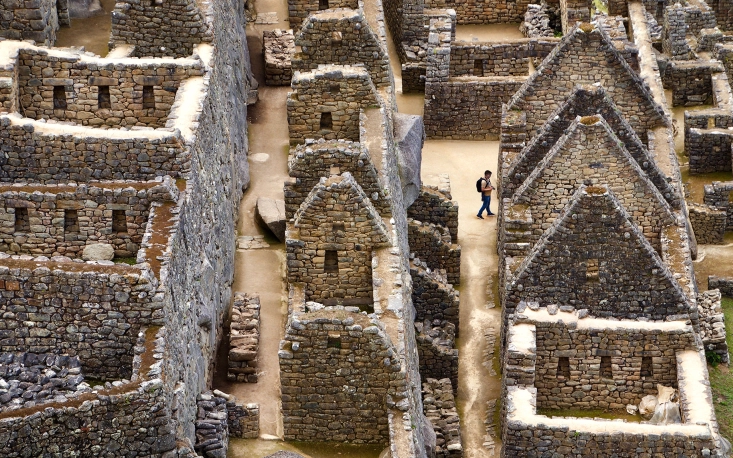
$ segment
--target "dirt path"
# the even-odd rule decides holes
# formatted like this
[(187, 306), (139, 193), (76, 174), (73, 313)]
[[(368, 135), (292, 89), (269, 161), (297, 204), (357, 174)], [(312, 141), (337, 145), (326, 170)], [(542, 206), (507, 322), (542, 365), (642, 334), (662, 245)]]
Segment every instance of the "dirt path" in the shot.
[[(457, 400), (461, 422), (465, 458), (486, 458), (499, 455), (498, 438), (494, 456), (484, 445), (486, 433), (487, 401), (499, 399), (500, 394), (500, 376), (491, 374), (490, 367), (484, 365), (486, 352), (494, 349), (488, 348), (486, 334), (499, 335), (501, 314), (495, 294), (498, 263), (496, 248), (496, 217), (485, 217), (484, 221), (477, 219), (475, 215), (482, 204), (473, 184), (487, 168), (495, 173), (498, 161), (498, 142), (440, 141), (427, 141), (423, 153), (422, 173), (425, 181), (431, 175), (446, 173), (450, 175), (452, 196), (459, 205), (459, 231), (458, 242), (462, 247), (460, 296), (459, 383)], [(492, 199), (491, 207), (494, 212), (498, 211), (498, 203)]]

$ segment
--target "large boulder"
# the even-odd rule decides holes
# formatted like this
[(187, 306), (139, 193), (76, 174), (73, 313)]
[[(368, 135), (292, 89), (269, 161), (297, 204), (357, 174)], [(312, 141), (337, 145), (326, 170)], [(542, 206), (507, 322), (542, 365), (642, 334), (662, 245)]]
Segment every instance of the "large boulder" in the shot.
[(271, 231), (281, 242), (285, 242), (285, 228), (286, 224), (285, 205), (283, 200), (276, 200), (268, 198), (260, 197), (256, 201), (255, 218), (258, 223), (265, 228)]
[(109, 261), (113, 259), (115, 254), (114, 247), (110, 244), (101, 243), (86, 245), (82, 253), (82, 259), (86, 261)]
[(425, 131), (422, 116), (395, 113), (394, 118), (394, 132), (397, 146), (399, 173), (405, 206), (408, 207), (416, 200), (420, 193), (422, 185), (421, 180), (421, 170), (422, 150), (425, 138)]

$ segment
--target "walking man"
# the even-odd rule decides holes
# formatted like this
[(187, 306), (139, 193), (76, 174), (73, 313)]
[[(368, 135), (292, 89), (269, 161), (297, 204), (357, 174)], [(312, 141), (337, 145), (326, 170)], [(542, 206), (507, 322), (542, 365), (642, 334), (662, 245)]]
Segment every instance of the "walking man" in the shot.
[(478, 219), (484, 219), (482, 215), (484, 208), (487, 212), (487, 216), (492, 216), (495, 214), (490, 211), (491, 193), (494, 188), (491, 184), (490, 179), (493, 172), (486, 170), (482, 179), (480, 179), (481, 189), (482, 206), (479, 211), (477, 215)]

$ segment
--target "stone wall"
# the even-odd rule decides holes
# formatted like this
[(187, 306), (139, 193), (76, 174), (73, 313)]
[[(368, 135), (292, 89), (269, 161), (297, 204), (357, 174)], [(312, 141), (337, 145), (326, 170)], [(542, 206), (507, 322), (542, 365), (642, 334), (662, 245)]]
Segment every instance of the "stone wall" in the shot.
[[(87, 244), (105, 243), (113, 245), (117, 257), (135, 257), (146, 229), (150, 209), (154, 202), (177, 200), (178, 190), (171, 179), (167, 179), (163, 184), (156, 186), (119, 183), (115, 188), (105, 183), (106, 188), (86, 185), (63, 187), (36, 187), (16, 190), (13, 186), (0, 187), (0, 251), (14, 253), (79, 258)], [(115, 211), (124, 216), (122, 222), (115, 220)], [(23, 217), (19, 216), (19, 209), (24, 209)]]
[(254, 404), (240, 405), (229, 399), (226, 404), (228, 415), (228, 420), (229, 436), (238, 438), (255, 439), (259, 437), (259, 404)]
[(718, 277), (714, 276), (708, 276), (708, 289), (711, 290), (716, 289), (720, 290), (721, 294), (726, 297), (733, 298), (733, 278)]
[(689, 128), (686, 133), (688, 134), (685, 139), (686, 147), (685, 151), (689, 154), (689, 166), (690, 174), (699, 174), (730, 171), (732, 159), (733, 134), (730, 130), (718, 128), (710, 129)]
[(295, 44), (293, 30), (286, 30), (276, 29), (271, 31), (267, 30), (263, 31), (263, 52), (265, 63), (265, 83), (269, 86), (290, 86), (292, 77), (292, 58), (295, 53)]
[(324, 3), (318, 0), (288, 0), (288, 11), (290, 27), (295, 29), (299, 29), (304, 21), (312, 14), (324, 10), (328, 10), (340, 8), (359, 9), (359, 4), (358, 0), (328, 0)]
[(707, 104), (711, 103), (713, 96), (712, 74), (724, 72), (724, 67), (718, 61), (675, 61), (673, 60), (668, 62), (662, 75), (662, 79), (665, 89), (672, 89), (672, 98), (673, 106), (690, 106)]
[(387, 198), (387, 190), (382, 185), (376, 168), (367, 149), (360, 143), (341, 140), (335, 141), (328, 141), (321, 139), (314, 142), (309, 140), (292, 150), (288, 161), (291, 180), (285, 183), (284, 189), (286, 214), (288, 220), (293, 217), (312, 190), (319, 182), (321, 178), (330, 176), (331, 170), (337, 168), (340, 173), (348, 171), (364, 191), (380, 214), (386, 216), (391, 214), (390, 202)]
[[(33, 119), (50, 119), (72, 122), (79, 125), (98, 127), (130, 127), (135, 126), (164, 127), (179, 88), (189, 78), (203, 76), (202, 62), (196, 58), (177, 61), (120, 61), (85, 58), (75, 55), (61, 57), (42, 49), (29, 47), (20, 50), (17, 61), (19, 109), (26, 117)], [(108, 104), (102, 105), (101, 88), (107, 88)]]
[(411, 252), (428, 266), (432, 269), (441, 269), (445, 270), (448, 282), (455, 285), (460, 282), (460, 262), (461, 246), (452, 243), (449, 232), (446, 228), (429, 223), (424, 223), (412, 219), (408, 219), (408, 238)]
[[(196, 44), (213, 41), (213, 19), (216, 15), (209, 6), (206, 12), (199, 8), (201, 4), (193, 0), (179, 0), (167, 1), (157, 0), (147, 1), (123, 0), (116, 3), (112, 16), (112, 28), (110, 42), (110, 48), (119, 42), (135, 46), (134, 57), (163, 57), (167, 56), (178, 57), (190, 56)], [(223, 28), (222, 23), (217, 25)]]
[(180, 134), (173, 132), (161, 132), (152, 136), (146, 132), (131, 131), (111, 134), (107, 137), (98, 135), (90, 136), (81, 127), (76, 130), (65, 125), (63, 131), (54, 125), (22, 120), (6, 115), (0, 115), (0, 139), (5, 159), (0, 159), (0, 182), (31, 181), (45, 184), (64, 183), (68, 181), (85, 182), (93, 180), (126, 180), (143, 181), (152, 180), (159, 176), (167, 175), (178, 179), (191, 170), (190, 153), (184, 146)]
[(385, 47), (371, 28), (362, 10), (339, 9), (331, 11), (316, 13), (309, 16), (295, 37), (295, 45), (301, 47), (301, 52), (296, 54), (292, 61), (292, 69), (303, 72), (317, 69), (319, 65), (331, 65), (335, 64), (352, 66), (361, 65), (366, 67), (374, 85), (380, 87), (392, 84), (388, 55)]
[(229, 442), (228, 417), (226, 399), (220, 397), (214, 396), (209, 393), (203, 393), (199, 395), (197, 403), (198, 408), (198, 412), (196, 424), (196, 436), (195, 451), (201, 456), (205, 458), (226, 458)]
[(695, 57), (686, 38), (688, 31), (688, 26), (686, 22), (686, 16), (684, 7), (678, 2), (673, 5), (667, 6), (665, 10), (662, 43), (664, 53), (669, 55), (674, 60), (690, 60), (695, 58)]
[(295, 216), (293, 226), (286, 233), (286, 245), (289, 283), (304, 283), (306, 300), (335, 305), (334, 303), (371, 305), (373, 300), (372, 269), (372, 250), (389, 245), (391, 241), (386, 226), (362, 189), (347, 171), (340, 175), (323, 178), (302, 204)]
[(291, 317), (279, 352), (284, 434), (285, 440), (330, 441), (387, 444), (390, 438), (387, 415), (389, 405), (406, 395), (398, 384), (401, 377), (399, 359), (391, 341), (377, 320), (371, 320), (366, 316), (341, 309), (326, 309)]
[(79, 357), (84, 373), (89, 377), (105, 379), (129, 378), (132, 373), (132, 350), (136, 343), (138, 333), (142, 327), (162, 322), (161, 298), (152, 296), (155, 289), (149, 271), (125, 266), (96, 266), (88, 264), (20, 261), (6, 259), (0, 267), (0, 288), (5, 292), (0, 299), (0, 308), (5, 316), (0, 344), (0, 351), (26, 351), (56, 353)]
[(724, 30), (731, 31), (733, 30), (733, 1), (729, 0), (710, 0), (709, 4), (714, 9), (719, 27)]
[(560, 6), (562, 30), (564, 34), (568, 34), (573, 27), (579, 22), (589, 22), (591, 18), (591, 10), (592, 6), (590, 1), (586, 0), (560, 0)]
[(725, 234), (727, 227), (727, 215), (725, 211), (717, 210), (708, 206), (694, 203), (688, 203), (689, 218), (698, 244), (723, 244)]
[(440, 379), (449, 378), (453, 387), (458, 387), (458, 351), (455, 347), (456, 328), (454, 324), (446, 321), (433, 320), (433, 321), (426, 320), (422, 322), (415, 322), (417, 347), (420, 364), (421, 379), (430, 378)]
[(458, 24), (482, 24), (505, 23), (520, 23), (523, 19), (525, 13), (530, 0), (501, 0), (494, 2), (486, 2), (479, 0), (468, 0), (460, 2), (456, 2), (449, 0), (425, 0), (425, 8), (442, 9), (446, 9), (451, 8), (456, 10), (456, 18)]
[(453, 394), (452, 383), (448, 378), (437, 380), (429, 377), (423, 384), (422, 389), (425, 415), (432, 425), (436, 436), (435, 458), (452, 457), (456, 458), (464, 456), (461, 441), (461, 435), (460, 422)]
[(227, 377), (229, 381), (256, 383), (258, 379), (257, 366), (257, 359), (259, 346), (260, 326), (260, 304), (259, 297), (249, 297), (238, 292), (234, 297), (234, 302), (232, 306), (229, 340), (228, 367)]
[(56, 34), (60, 25), (70, 25), (67, 5), (66, 1), (46, 0), (35, 1), (29, 0), (22, 1), (4, 0), (0, 3), (0, 10), (3, 14), (0, 20), (0, 37), (5, 39), (18, 40), (32, 40), (42, 45), (53, 46), (56, 40)]
[(727, 213), (727, 227), (733, 228), (733, 181), (723, 182), (715, 181), (711, 184), (705, 185), (704, 190), (704, 203), (713, 208)]
[[(551, 409), (580, 409), (623, 410), (629, 404), (638, 405), (644, 395), (657, 394), (657, 384), (677, 388), (677, 364), (675, 354), (679, 351), (696, 348), (695, 336), (691, 327), (677, 331), (661, 332), (664, 327), (651, 325), (649, 329), (612, 329), (579, 327), (575, 329), (560, 322), (556, 323), (536, 323), (536, 347), (535, 386), (537, 390), (537, 407)], [(558, 361), (563, 357), (569, 362), (569, 373), (562, 374)], [(642, 360), (649, 357), (648, 363)]]
[(452, 200), (450, 193), (443, 192), (435, 186), (423, 185), (418, 197), (407, 210), (408, 217), (427, 223), (431, 223), (442, 226), (448, 229), (453, 243), (457, 243), (458, 235), (458, 204)]
[(362, 67), (340, 66), (322, 66), (310, 72), (295, 72), (292, 81), (293, 92), (288, 93), (287, 106), (288, 125), (291, 144), (303, 143), (305, 139), (348, 140), (358, 142), (360, 138), (360, 114), (366, 107), (378, 105), (376, 90), (366, 70)]
[(454, 324), (457, 333), (459, 326), (459, 294), (447, 280), (444, 271), (437, 271), (431, 269), (417, 258), (411, 261), (410, 270), (412, 281), (412, 300), (415, 311), (415, 322), (420, 323), (426, 320), (444, 320)]
[(703, 291), (699, 294), (697, 300), (700, 318), (700, 336), (706, 351), (714, 352), (720, 356), (722, 362), (729, 363), (729, 356), (728, 347), (726, 339), (725, 316), (721, 304), (721, 290), (714, 290)]

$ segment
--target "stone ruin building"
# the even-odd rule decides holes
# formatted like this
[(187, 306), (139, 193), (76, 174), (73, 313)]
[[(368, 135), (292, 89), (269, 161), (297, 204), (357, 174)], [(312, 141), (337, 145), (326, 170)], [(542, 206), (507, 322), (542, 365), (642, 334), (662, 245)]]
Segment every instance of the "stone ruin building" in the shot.
[[(699, 290), (693, 262), (701, 245), (724, 244), (733, 227), (733, 181), (711, 181), (696, 202), (685, 187), (673, 139), (682, 131), (690, 175), (731, 172), (733, 155), (733, 3), (729, 0), (644, 1), (606, 0), (603, 12), (590, 0), (495, 1), (405, 0), (287, 0), (287, 27), (260, 31), (263, 84), (290, 87), (285, 100), (287, 175), (279, 200), (257, 200), (257, 218), (282, 241), (285, 317), (275, 356), (261, 351), (268, 307), (263, 297), (234, 288), (240, 203), (250, 184), (247, 104), (256, 100), (245, 3), (118, 0), (111, 15), (110, 53), (104, 58), (75, 47), (54, 47), (60, 27), (70, 25), (67, 1), (25, 0), (0, 3), (0, 448), (8, 456), (68, 456), (225, 457), (231, 439), (261, 437), (260, 412), (276, 404), (283, 441), (378, 445), (388, 457), (468, 457), (459, 375), (461, 314), (462, 247), (459, 238), (459, 206), (447, 173), (422, 181), (421, 164), (426, 140), (499, 140), (496, 178), (498, 275), (491, 280), (501, 310), (498, 339), (489, 341), (485, 365), (500, 367), (495, 455), (505, 457), (726, 457), (732, 451), (717, 422), (705, 357), (729, 362), (721, 297), (733, 297), (733, 278), (710, 276), (707, 291)], [(679, 421), (666, 424), (564, 415), (559, 412), (625, 411), (662, 391), (660, 386), (675, 391)], [(219, 389), (218, 372), (231, 384), (263, 385), (264, 365), (277, 359), (277, 398), (244, 404)], [(513, 23), (526, 37), (498, 40), (460, 39), (458, 27)], [(401, 113), (397, 96), (417, 92), (424, 115)], [(670, 107), (686, 106), (682, 126), (673, 121)], [(264, 219), (266, 207), (281, 217)], [(267, 23), (258, 11), (254, 25)]]

